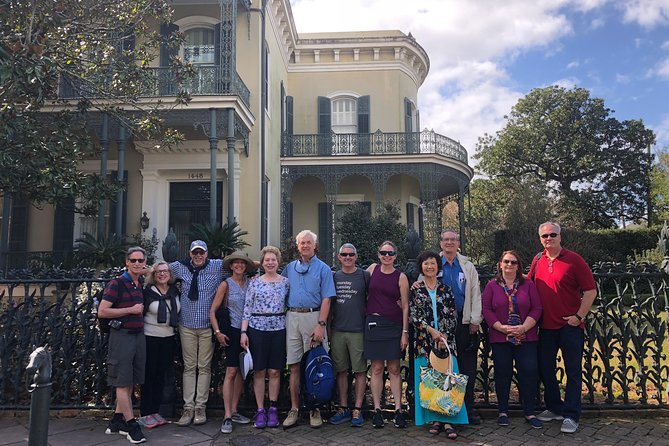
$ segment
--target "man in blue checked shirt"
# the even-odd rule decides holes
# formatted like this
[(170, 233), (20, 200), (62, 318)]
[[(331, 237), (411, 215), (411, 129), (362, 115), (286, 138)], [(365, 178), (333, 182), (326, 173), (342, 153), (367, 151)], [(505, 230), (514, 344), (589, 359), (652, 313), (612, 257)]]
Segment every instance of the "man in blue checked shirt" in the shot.
[[(281, 274), (288, 278), (290, 287), (287, 305), (286, 326), (287, 363), (290, 368), (290, 387), (291, 408), (283, 424), (284, 429), (292, 427), (297, 423), (299, 416), (300, 367), (302, 356), (310, 347), (312, 343), (322, 343), (327, 351), (327, 334), (326, 327), (330, 309), (330, 299), (336, 297), (333, 274), (329, 266), (315, 256), (317, 238), (316, 234), (308, 230), (303, 230), (295, 237), (300, 258), (289, 263)], [(318, 408), (312, 408), (310, 414), (310, 426), (319, 428), (323, 422)]]
[(187, 426), (192, 422), (196, 425), (204, 424), (206, 420), (206, 404), (208, 400), (211, 377), (211, 365), (214, 349), (210, 325), (209, 312), (217, 289), (224, 278), (223, 261), (219, 259), (208, 259), (208, 248), (203, 240), (194, 240), (190, 246), (190, 259), (173, 262), (169, 265), (173, 278), (182, 280), (181, 309), (179, 331), (182, 349), (183, 363), (183, 390), (184, 406), (182, 415), (176, 425)]

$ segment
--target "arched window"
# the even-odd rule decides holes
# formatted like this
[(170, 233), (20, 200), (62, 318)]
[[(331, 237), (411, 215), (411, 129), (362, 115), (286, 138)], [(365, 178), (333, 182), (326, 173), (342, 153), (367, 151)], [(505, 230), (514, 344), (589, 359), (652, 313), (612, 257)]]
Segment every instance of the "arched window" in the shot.
[(185, 31), (184, 60), (196, 64), (215, 64), (215, 40), (213, 28), (198, 27), (189, 29)]
[(331, 114), (332, 118), (331, 127), (333, 132), (338, 133), (358, 133), (357, 104), (357, 99), (349, 97), (340, 97), (331, 100)]

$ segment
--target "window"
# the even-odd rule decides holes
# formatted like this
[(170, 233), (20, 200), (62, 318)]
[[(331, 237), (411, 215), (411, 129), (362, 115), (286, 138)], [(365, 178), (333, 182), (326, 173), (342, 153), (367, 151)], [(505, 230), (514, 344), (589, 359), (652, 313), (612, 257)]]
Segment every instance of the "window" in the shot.
[(353, 98), (339, 98), (331, 101), (331, 112), (332, 120), (331, 127), (333, 132), (338, 133), (357, 133), (358, 131), (357, 120), (357, 100)]
[(215, 43), (214, 30), (210, 28), (193, 28), (185, 31), (184, 59), (188, 62), (195, 64), (215, 64)]

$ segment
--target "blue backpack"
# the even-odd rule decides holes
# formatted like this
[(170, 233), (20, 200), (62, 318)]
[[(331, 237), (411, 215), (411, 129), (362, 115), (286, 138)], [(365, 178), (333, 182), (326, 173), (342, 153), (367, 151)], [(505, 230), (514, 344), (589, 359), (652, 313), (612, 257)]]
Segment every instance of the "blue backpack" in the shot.
[(327, 352), (321, 344), (309, 350), (303, 355), (302, 362), (302, 375), (303, 401), (306, 406), (311, 409), (330, 402), (335, 388), (335, 374), (333, 364)]

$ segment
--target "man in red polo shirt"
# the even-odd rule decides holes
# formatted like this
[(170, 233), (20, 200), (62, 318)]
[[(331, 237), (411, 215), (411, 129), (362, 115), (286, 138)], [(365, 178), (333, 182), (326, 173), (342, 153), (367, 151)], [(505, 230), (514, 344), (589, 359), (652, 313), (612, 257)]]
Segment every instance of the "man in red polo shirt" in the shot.
[[(539, 346), (539, 370), (541, 379), (544, 385), (544, 398), (547, 409), (536, 417), (543, 421), (562, 420), (561, 432), (573, 434), (577, 430), (581, 412), (582, 372), (582, 362), (584, 339), (584, 320), (590, 310), (596, 295), (596, 286), (591, 270), (580, 255), (561, 246), (561, 227), (552, 221), (539, 225), (539, 234), (544, 250), (540, 257), (532, 262), (529, 276), (535, 281), (543, 307), (543, 313), (540, 325)], [(567, 379), (564, 401), (560, 398), (560, 390), (556, 373), (557, 366), (556, 362), (558, 349), (561, 351)]]

